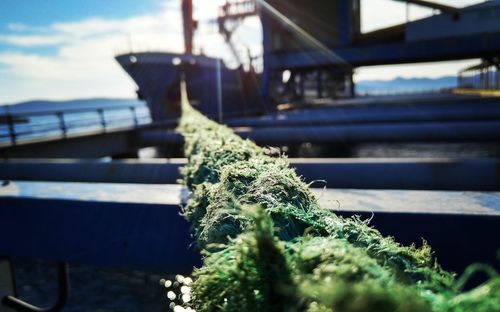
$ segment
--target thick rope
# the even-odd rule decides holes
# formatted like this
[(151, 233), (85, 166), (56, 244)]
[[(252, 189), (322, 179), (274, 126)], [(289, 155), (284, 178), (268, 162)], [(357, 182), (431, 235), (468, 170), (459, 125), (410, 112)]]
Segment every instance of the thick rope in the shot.
[(486, 283), (468, 292), (460, 293), (453, 274), (442, 270), (432, 257), (431, 249), (424, 241), (421, 247), (400, 245), (392, 237), (385, 237), (359, 218), (343, 218), (319, 206), (318, 202), (307, 186), (290, 167), (285, 157), (272, 158), (251, 141), (241, 139), (228, 128), (209, 120), (190, 106), (183, 88), (182, 95), (183, 113), (179, 128), (185, 139), (185, 152), (189, 163), (182, 169), (183, 183), (193, 192), (182, 213), (192, 224), (193, 232), (204, 257), (204, 266), (195, 271), (189, 307), (198, 311), (462, 311), (500, 311), (500, 277), (494, 276)]

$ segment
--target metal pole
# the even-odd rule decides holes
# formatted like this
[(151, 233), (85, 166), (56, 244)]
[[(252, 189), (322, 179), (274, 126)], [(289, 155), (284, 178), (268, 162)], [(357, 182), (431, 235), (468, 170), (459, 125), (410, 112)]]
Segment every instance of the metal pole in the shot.
[(24, 301), (14, 296), (7, 296), (2, 299), (2, 304), (13, 309), (17, 311), (36, 312), (57, 312), (62, 311), (69, 298), (70, 290), (69, 271), (67, 263), (60, 263), (57, 265), (58, 275), (58, 297), (56, 303), (52, 307), (44, 308), (38, 307)]
[(482, 76), (482, 87), (480, 88), (485, 89), (486, 89), (486, 85), (487, 77), (485, 69), (484, 68), (480, 71), (482, 71), (481, 78)]
[(130, 109), (131, 110), (134, 124), (134, 127), (137, 127), (139, 123), (138, 120), (136, 110), (137, 109), (133, 106), (131, 106)]
[(489, 67), (487, 67), (484, 69), (485, 73), (485, 82), (484, 89), (489, 89), (489, 80), (490, 80), (489, 78), (490, 74)]
[(500, 89), (500, 71), (497, 67), (496, 71), (497, 73), (497, 80), (496, 78), (497, 82), (497, 89)]
[(193, 18), (193, 5), (192, 0), (181, 0), (181, 6), (183, 23), (184, 43), (185, 49), (185, 53), (192, 54), (193, 46), (193, 40), (194, 32), (196, 27), (196, 23)]
[(323, 96), (323, 90), (322, 79), (323, 79), (322, 75), (323, 71), (320, 69), (317, 74), (317, 96), (318, 98), (322, 98)]
[(216, 84), (218, 111), (218, 121), (221, 122), (223, 121), (223, 116), (222, 97), (222, 92), (221, 87), (222, 89), (221, 72), (221, 63), (220, 59), (216, 59)]
[(100, 121), (102, 128), (103, 132), (106, 132), (106, 123), (104, 114), (103, 109), (98, 109), (97, 111), (99, 115), (100, 119)]
[(300, 100), (303, 101), (305, 96), (305, 92), (304, 79), (305, 73), (303, 72), (301, 72), (299, 76), (300, 78), (299, 84)]
[(57, 112), (56, 114), (58, 118), (59, 122), (59, 127), (61, 131), (62, 137), (65, 138), (67, 137), (67, 129), (65, 123), (64, 116), (63, 112)]
[(13, 116), (9, 113), (7, 113), (6, 116), (8, 127), (9, 134), (10, 140), (12, 145), (16, 145), (17, 141), (17, 136), (15, 130), (14, 120)]
[(406, 22), (407, 24), (410, 20), (410, 9), (409, 5), (410, 5), (407, 1), (406, 6)]

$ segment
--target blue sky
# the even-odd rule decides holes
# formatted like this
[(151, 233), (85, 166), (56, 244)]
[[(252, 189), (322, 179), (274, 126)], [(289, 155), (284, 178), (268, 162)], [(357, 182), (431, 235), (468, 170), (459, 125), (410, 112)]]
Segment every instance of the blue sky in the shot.
[(69, 22), (84, 19), (90, 16), (97, 16), (105, 18), (125, 18), (134, 15), (140, 15), (161, 9), (163, 2), (159, 0), (119, 0), (110, 1), (106, 0), (5, 0), (0, 1), (0, 22), (4, 30), (8, 24), (20, 23), (32, 26), (44, 26), (55, 21), (62, 22)]
[[(182, 52), (182, 37), (179, 7), (179, 0), (0, 0), (0, 104), (11, 103), (34, 99), (64, 99), (98, 97), (134, 97), (135, 84), (116, 63), (113, 58), (117, 53), (126, 52), (130, 49), (145, 51), (156, 50)], [(399, 76), (435, 77), (453, 74), (459, 69), (471, 63), (471, 61), (436, 64), (363, 68), (357, 71), (355, 79), (360, 80), (383, 78), (390, 79)], [(405, 5), (391, 0), (362, 0), (362, 19), (365, 25), (364, 30), (376, 29), (390, 21), (395, 24), (405, 19)], [(231, 63), (230, 53), (217, 33), (214, 24), (202, 23), (196, 38), (198, 48), (202, 47), (206, 54), (221, 56)], [(235, 38), (237, 43), (245, 43), (256, 54), (261, 52), (258, 18), (247, 20)], [(196, 17), (205, 22), (216, 14), (217, 6), (225, 0), (194, 0)], [(432, 13), (428, 10), (411, 6), (411, 17), (415, 19)], [(464, 5), (482, 1), (474, 0), (441, 0), (440, 2)]]
[[(143, 0), (139, 1), (129, 0), (114, 1), (98, 0), (45, 0), (41, 1), (37, 0), (0, 0), (0, 34), (6, 35), (11, 34), (26, 34), (26, 32), (42, 35), (47, 33), (47, 26), (56, 23), (69, 23), (84, 20), (90, 18), (100, 18), (104, 20), (115, 19), (123, 19), (132, 16), (141, 15), (160, 10), (164, 5), (166, 1), (158, 0)], [(55, 55), (59, 47), (55, 45), (22, 46), (0, 40), (0, 51), (11, 50), (27, 53), (32, 52), (42, 55)]]

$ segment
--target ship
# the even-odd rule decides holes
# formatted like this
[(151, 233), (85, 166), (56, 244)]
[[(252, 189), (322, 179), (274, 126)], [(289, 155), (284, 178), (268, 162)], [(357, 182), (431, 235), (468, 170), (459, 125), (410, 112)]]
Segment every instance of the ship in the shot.
[[(197, 23), (193, 18), (193, 2), (182, 0), (181, 4), (183, 16), (184, 37), (185, 53), (150, 52), (134, 53), (131, 52), (115, 56), (117, 61), (136, 83), (138, 87), (136, 92), (139, 99), (145, 100), (150, 110), (153, 122), (159, 122), (178, 118), (180, 114), (180, 100), (179, 85), (181, 80), (185, 80), (191, 104), (207, 116), (220, 121), (224, 118), (242, 116), (258, 115), (270, 111), (260, 100), (259, 86), (260, 82), (260, 74), (255, 71), (252, 66), (245, 70), (242, 63), (235, 69), (228, 68), (222, 59), (193, 53), (193, 38)], [(256, 13), (253, 1), (245, 1), (252, 4), (248, 16)]]
[(139, 98), (145, 100), (150, 110), (153, 121), (159, 122), (180, 117), (179, 85), (182, 79), (185, 79), (191, 104), (210, 118), (219, 119), (229, 117), (256, 115), (264, 112), (266, 108), (260, 105), (258, 87), (258, 74), (252, 71), (246, 71), (241, 67), (234, 69), (227, 68), (223, 60), (202, 55), (151, 52), (123, 54), (115, 57), (120, 64), (133, 79), (139, 87), (137, 94)]

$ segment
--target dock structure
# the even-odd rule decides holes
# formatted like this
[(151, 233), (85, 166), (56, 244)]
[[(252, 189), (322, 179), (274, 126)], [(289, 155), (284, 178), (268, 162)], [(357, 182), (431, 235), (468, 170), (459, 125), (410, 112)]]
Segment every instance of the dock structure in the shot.
[[(362, 143), (397, 142), (477, 142), (496, 143), (500, 141), (500, 98), (457, 94), (428, 94), (430, 95), (394, 96), (340, 100), (333, 103), (312, 104), (307, 108), (292, 110), (285, 110), (258, 117), (227, 118), (222, 121), (234, 129), (236, 133), (261, 145), (295, 145), (305, 142), (330, 146), (332, 150), (337, 146), (354, 145)], [(177, 123), (176, 119), (150, 123), (138, 123), (129, 117), (131, 125), (123, 127), (109, 127), (105, 122), (91, 131), (65, 133), (65, 126), (54, 123), (51, 135), (20, 139), (14, 123), (8, 135), (17, 139), (6, 139), (0, 143), (0, 158), (96, 158), (108, 156), (116, 158), (136, 158), (139, 148), (161, 146), (168, 151), (168, 157), (181, 157), (183, 138), (175, 129)], [(30, 114), (6, 116), (6, 118), (30, 118)]]
[[(8, 138), (0, 144), (0, 180), (4, 181), (0, 189), (0, 291), (4, 296), (0, 308), (16, 305), (15, 287), (10, 278), (12, 274), (11, 257), (39, 259), (58, 263), (60, 294), (56, 305), (63, 305), (68, 295), (68, 264), (136, 269), (160, 273), (190, 273), (193, 267), (201, 265), (201, 258), (189, 231), (190, 225), (180, 215), (180, 207), (188, 196), (187, 190), (174, 184), (180, 178), (178, 169), (186, 163), (185, 159), (172, 158), (145, 160), (137, 159), (139, 148), (160, 146), (171, 155), (181, 156), (183, 138), (176, 130), (177, 120), (141, 124), (134, 121), (126, 127), (109, 127), (105, 119), (92, 131), (68, 133), (65, 123), (56, 123), (51, 135), (21, 139), (16, 131), (16, 122), (28, 122), (30, 115), (1, 117), (10, 124)], [(290, 158), (291, 165), (302, 178), (313, 186), (322, 206), (342, 216), (358, 215), (386, 235), (394, 236), (403, 244), (420, 244), (423, 236), (433, 248), (436, 256), (445, 269), (461, 273), (470, 263), (481, 262), (500, 270), (497, 259), (498, 243), (500, 224), (500, 159), (420, 158), (330, 158), (300, 159)], [(444, 94), (421, 97), (381, 97), (375, 101), (368, 99), (346, 100), (320, 105), (316, 103), (305, 108), (279, 111), (268, 115), (223, 120), (240, 135), (263, 145), (293, 145), (307, 142), (331, 147), (380, 142), (478, 142), (496, 145), (500, 140), (500, 99), (464, 95)]]
[[(165, 146), (173, 150), (181, 150), (183, 142), (182, 136), (175, 131), (177, 120), (141, 124), (134, 122), (128, 127), (110, 128), (105, 122), (91, 132), (64, 133), (65, 125), (55, 124), (56, 131), (50, 136), (4, 141), (0, 149), (3, 160), (0, 164), (0, 179), (5, 181), (0, 198), (1, 228), (5, 230), (3, 249), (0, 254), (22, 256), (95, 265), (127, 266), (166, 272), (184, 272), (199, 260), (195, 250), (184, 248), (190, 245), (188, 225), (179, 215), (179, 207), (185, 192), (173, 184), (180, 178), (179, 168), (185, 164), (185, 159), (172, 158), (144, 160), (137, 159), (137, 149), (154, 146)], [(425, 236), (446, 258), (451, 249), (450, 240), (460, 236), (460, 242), (477, 240), (479, 236), (495, 237), (500, 220), (499, 194), (500, 180), (498, 159), (399, 158), (345, 159), (336, 158), (298, 159), (290, 158), (291, 165), (304, 180), (320, 189), (315, 190), (326, 205), (344, 215), (359, 214), (367, 218), (375, 216), (373, 223), (385, 233), (402, 238), (404, 242), (415, 242)], [(486, 98), (464, 95), (442, 94), (410, 97), (383, 97), (376, 99), (345, 100), (257, 117), (232, 118), (225, 121), (235, 132), (260, 144), (292, 144), (300, 142), (312, 142), (332, 145), (368, 142), (487, 142), (494, 144), (500, 141), (500, 100), (494, 97)], [(82, 257), (75, 256), (74, 246), (90, 246), (95, 237), (104, 237), (104, 244), (111, 244), (104, 254), (85, 253)], [(34, 248), (28, 237), (38, 237), (47, 244), (63, 232), (70, 233), (61, 246)], [(480, 244), (473, 252), (479, 259), (495, 264), (493, 249)], [(146, 214), (144, 222), (158, 225), (156, 229), (140, 235), (130, 229), (137, 227), (134, 222)], [(42, 233), (43, 222), (57, 216), (61, 220), (52, 232)], [(35, 225), (21, 219), (32, 207), (38, 207)], [(450, 255), (450, 268), (460, 270), (473, 259), (466, 257), (454, 264)], [(7, 234), (13, 225), (23, 228), (25, 238), (16, 238)], [(102, 216), (102, 227), (80, 221), (93, 219), (96, 214)], [(170, 237), (175, 228), (175, 241), (160, 245), (158, 237)], [(479, 229), (477, 236), (466, 236), (463, 227)], [(180, 263), (173, 253), (191, 260)], [(130, 198), (127, 194), (142, 194), (146, 196)], [(154, 251), (144, 252), (145, 242)], [(5, 117), (26, 119), (29, 115)], [(439, 224), (443, 222), (449, 225), (445, 229)], [(113, 160), (98, 159), (108, 156)]]
[[(202, 262), (190, 231), (190, 225), (180, 214), (180, 208), (189, 196), (185, 187), (169, 184), (178, 179), (178, 167), (186, 163), (182, 160), (127, 161), (11, 159), (0, 164), (0, 178), (6, 181), (0, 189), (0, 255), (41, 259), (59, 263), (60, 293), (57, 304), (63, 305), (69, 290), (67, 264), (81, 264), (99, 267), (120, 267), (166, 273), (188, 273)], [(430, 244), (444, 269), (461, 273), (470, 263), (484, 262), (498, 269), (496, 243), (488, 238), (497, 236), (500, 223), (500, 179), (496, 170), (499, 165), (498, 160), (396, 159), (361, 160), (345, 159), (291, 159), (291, 164), (304, 180), (320, 186), (333, 186), (336, 190), (324, 188), (313, 189), (322, 207), (345, 217), (356, 215), (378, 229), (382, 234), (396, 237), (403, 244), (420, 244), (422, 237)], [(9, 294), (3, 298), (2, 304), (9, 307), (28, 304)], [(8, 260), (0, 259), (6, 277), (11, 275)], [(1, 290), (7, 293), (15, 293), (12, 285)]]

